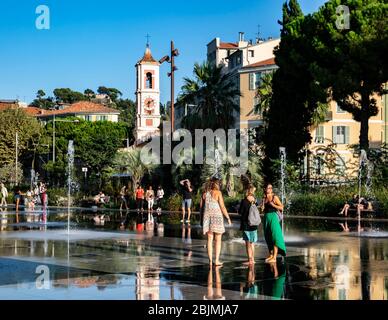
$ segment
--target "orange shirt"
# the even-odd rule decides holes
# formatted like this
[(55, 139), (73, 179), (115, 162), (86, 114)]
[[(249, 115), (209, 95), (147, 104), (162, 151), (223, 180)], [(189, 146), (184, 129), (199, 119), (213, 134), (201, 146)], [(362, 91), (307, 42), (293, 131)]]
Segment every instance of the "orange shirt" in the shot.
[(139, 199), (144, 199), (144, 191), (141, 187), (140, 189), (137, 189), (136, 192), (136, 198)]

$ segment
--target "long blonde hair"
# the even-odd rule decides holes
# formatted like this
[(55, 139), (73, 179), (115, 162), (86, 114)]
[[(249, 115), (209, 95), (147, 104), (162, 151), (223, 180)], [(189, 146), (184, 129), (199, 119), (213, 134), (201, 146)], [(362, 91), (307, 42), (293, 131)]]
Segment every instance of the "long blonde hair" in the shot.
[(256, 187), (255, 187), (252, 184), (248, 185), (248, 186), (245, 193), (246, 197), (250, 196), (254, 196), (255, 190), (256, 192)]

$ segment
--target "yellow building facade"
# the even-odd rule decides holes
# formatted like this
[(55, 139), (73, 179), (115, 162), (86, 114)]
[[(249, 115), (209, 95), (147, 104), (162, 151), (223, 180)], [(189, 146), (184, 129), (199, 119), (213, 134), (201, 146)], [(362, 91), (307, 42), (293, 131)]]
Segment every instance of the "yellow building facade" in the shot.
[[(320, 181), (329, 180), (345, 181), (349, 178), (354, 177), (357, 173), (359, 162), (358, 156), (351, 147), (359, 144), (360, 126), (360, 122), (355, 121), (350, 113), (342, 110), (336, 101), (330, 101), (328, 111), (324, 122), (315, 127), (311, 127), (310, 131), (312, 138), (311, 144), (306, 147), (306, 154), (303, 167), (304, 174), (308, 179)], [(257, 89), (261, 82), (261, 78), (264, 74), (275, 71), (277, 67), (273, 59), (268, 59), (254, 64), (243, 67), (238, 71), (241, 96), (239, 100), (240, 108), (238, 124), (240, 130), (245, 130), (257, 127), (262, 124), (262, 116), (255, 113), (255, 105), (257, 105)], [(375, 149), (380, 148), (382, 144), (388, 142), (388, 118), (387, 95), (380, 97), (376, 97), (378, 103), (379, 111), (377, 115), (369, 119), (369, 142), (370, 148)]]

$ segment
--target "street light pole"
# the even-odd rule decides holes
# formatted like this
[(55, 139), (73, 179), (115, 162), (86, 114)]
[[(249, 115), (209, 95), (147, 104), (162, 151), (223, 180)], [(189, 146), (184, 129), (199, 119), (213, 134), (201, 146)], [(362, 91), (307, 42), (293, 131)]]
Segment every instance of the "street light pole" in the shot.
[(55, 113), (53, 116), (53, 152), (52, 150), (53, 156), (53, 163), (55, 163)]
[(170, 100), (171, 110), (170, 114), (171, 118), (171, 133), (173, 134), (175, 126), (174, 125), (174, 94), (174, 72), (178, 70), (175, 65), (175, 57), (179, 55), (179, 50), (174, 47), (174, 43), (175, 42), (171, 41), (171, 48), (170, 56), (167, 55), (162, 58), (159, 62), (161, 64), (164, 62), (169, 62), (171, 65), (171, 70), (168, 74), (169, 77), (171, 77), (171, 102)]
[(174, 70), (175, 67), (174, 62), (174, 43), (175, 42), (171, 41), (171, 132), (173, 135), (174, 131)]
[(18, 183), (18, 132), (16, 132), (16, 136), (15, 137), (16, 141), (15, 146), (16, 150), (15, 151), (15, 185), (19, 184)]

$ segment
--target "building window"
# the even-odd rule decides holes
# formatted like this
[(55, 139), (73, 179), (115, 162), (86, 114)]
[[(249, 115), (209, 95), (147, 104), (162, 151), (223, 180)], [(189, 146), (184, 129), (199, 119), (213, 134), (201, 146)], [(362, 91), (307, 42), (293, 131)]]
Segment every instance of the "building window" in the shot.
[(98, 115), (96, 118), (97, 121), (107, 121), (108, 120), (108, 116), (106, 115)]
[(346, 111), (342, 109), (341, 109), (340, 105), (336, 102), (336, 113), (341, 114), (346, 113)]
[(249, 90), (255, 90), (254, 75), (254, 73), (249, 73)]
[(339, 155), (336, 159), (336, 171), (341, 174), (345, 172), (346, 169), (345, 158), (344, 158), (340, 156)]
[(325, 161), (324, 160), (324, 156), (322, 154), (318, 154), (315, 158), (315, 170), (317, 175), (323, 175), (324, 173), (324, 165)]
[(262, 82), (262, 77), (263, 73), (261, 72), (257, 72), (255, 73), (249, 73), (249, 90), (257, 90), (261, 84)]
[(316, 129), (315, 134), (315, 138), (314, 142), (317, 144), (323, 144), (324, 142), (324, 126), (318, 126)]
[(257, 88), (261, 85), (262, 81), (262, 73), (260, 72), (256, 72), (255, 75), (255, 89), (259, 89)]
[(152, 81), (152, 74), (153, 73), (150, 72), (146, 73), (146, 89), (152, 89), (153, 86)]
[(254, 57), (254, 50), (248, 50), (248, 56), (252, 58)]
[(333, 126), (333, 142), (339, 144), (349, 144), (349, 127), (347, 126)]
[(86, 121), (92, 121), (92, 116), (90, 115), (86, 115), (85, 118)]
[(241, 63), (241, 54), (238, 54), (236, 57), (236, 66), (240, 65)]

